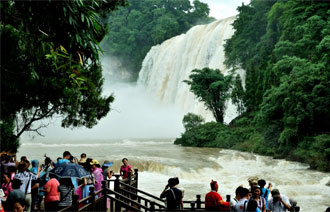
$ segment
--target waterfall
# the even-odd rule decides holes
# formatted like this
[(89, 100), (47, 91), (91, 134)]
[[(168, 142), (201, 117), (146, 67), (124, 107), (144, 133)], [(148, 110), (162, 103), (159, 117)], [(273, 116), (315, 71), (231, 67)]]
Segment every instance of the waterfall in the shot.
[[(183, 80), (187, 80), (193, 69), (200, 69), (207, 67), (214, 69), (220, 69), (225, 76), (229, 71), (224, 64), (224, 42), (233, 35), (234, 31), (231, 25), (234, 20), (234, 16), (226, 19), (216, 21), (206, 25), (199, 25), (192, 28), (185, 34), (177, 36), (165, 41), (161, 45), (153, 46), (146, 56), (144, 60), (139, 74), (138, 83), (143, 85), (161, 101), (174, 104), (185, 114), (189, 112), (202, 115), (207, 121), (214, 120), (212, 113), (206, 109), (203, 103), (198, 101), (193, 93), (190, 92), (189, 87)], [(224, 120), (227, 123), (237, 116), (237, 108), (228, 100)], [(240, 70), (238, 72), (241, 76), (243, 83), (245, 80), (245, 75), (244, 71)]]

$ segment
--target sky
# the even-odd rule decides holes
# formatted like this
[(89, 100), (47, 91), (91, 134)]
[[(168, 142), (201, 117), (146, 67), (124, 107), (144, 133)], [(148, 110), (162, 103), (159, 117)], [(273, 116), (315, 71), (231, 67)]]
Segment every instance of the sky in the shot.
[(214, 17), (217, 19), (222, 19), (233, 16), (237, 15), (238, 13), (236, 9), (237, 7), (242, 5), (243, 2), (246, 5), (250, 3), (250, 0), (200, 0), (200, 1), (208, 4), (210, 9), (210, 16)]

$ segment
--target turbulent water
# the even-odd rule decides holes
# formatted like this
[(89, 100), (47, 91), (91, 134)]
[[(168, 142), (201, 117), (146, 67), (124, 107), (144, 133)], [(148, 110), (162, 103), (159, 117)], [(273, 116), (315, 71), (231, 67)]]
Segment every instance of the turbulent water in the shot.
[(254, 155), (254, 154), (214, 148), (206, 148), (184, 147), (173, 145), (173, 139), (153, 139), (143, 140), (139, 139), (123, 140), (107, 140), (103, 139), (97, 140), (48, 140), (44, 139), (37, 141), (23, 141), (18, 153), (18, 157), (25, 155), (31, 160), (36, 159), (42, 160), (45, 153), (50, 157), (54, 159), (62, 155), (63, 151), (68, 150), (77, 157), (83, 152), (88, 154), (86, 156), (102, 161), (106, 159), (114, 161), (113, 171), (118, 172), (123, 157), (127, 157), (130, 164), (139, 169), (139, 188), (157, 196), (159, 195), (166, 184), (169, 177), (177, 176), (180, 180), (180, 185), (185, 191), (185, 200), (194, 200), (197, 193), (203, 196), (209, 191), (209, 183), (211, 179), (217, 180), (220, 185), (220, 193), (223, 197), (227, 194), (233, 195), (237, 186), (241, 185), (248, 186), (247, 178), (254, 176), (258, 176), (263, 178), (268, 182), (272, 182), (275, 188), (279, 189), (281, 193), (298, 201), (298, 204), (303, 212), (319, 212), (324, 211), (329, 205), (329, 199), (330, 187), (325, 186), (330, 180), (329, 173), (324, 173), (308, 170), (308, 166), (299, 163), (282, 160), (275, 160), (268, 157)]
[[(189, 86), (182, 80), (187, 80), (193, 69), (200, 69), (207, 67), (214, 69), (220, 69), (223, 74), (228, 74), (229, 70), (224, 66), (224, 46), (225, 40), (230, 38), (233, 35), (234, 31), (231, 25), (234, 21), (234, 17), (213, 22), (207, 25), (199, 25), (192, 28), (185, 34), (171, 38), (160, 45), (155, 46), (149, 51), (144, 60), (139, 76), (138, 83), (144, 85), (147, 89), (155, 94), (158, 98), (164, 102), (169, 102), (174, 103), (185, 113), (191, 112), (202, 115), (207, 120), (213, 120), (211, 112), (206, 110), (204, 104), (198, 101), (193, 94), (189, 91)], [(224, 119), (227, 123), (237, 116), (236, 107), (228, 101)], [(245, 74), (241, 69), (236, 72), (239, 73), (243, 81), (245, 80)]]

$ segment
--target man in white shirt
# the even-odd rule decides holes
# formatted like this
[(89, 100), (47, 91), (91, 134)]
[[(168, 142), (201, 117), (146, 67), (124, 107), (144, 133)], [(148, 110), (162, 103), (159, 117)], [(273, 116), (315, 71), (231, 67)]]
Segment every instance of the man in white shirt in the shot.
[(249, 190), (246, 188), (240, 186), (240, 187), (237, 188), (235, 194), (236, 192), (236, 200), (238, 200), (234, 207), (234, 212), (245, 212), (247, 208), (248, 200)]
[(289, 199), (284, 195), (281, 195), (278, 189), (274, 189), (271, 191), (272, 197), (268, 202), (267, 209), (268, 212), (285, 212), (290, 209), (291, 206), (290, 203)]
[(39, 185), (36, 183), (33, 187), (32, 184), (32, 180), (37, 180), (40, 171), (40, 167), (38, 167), (38, 171), (37, 175), (34, 174), (28, 171), (27, 170), (30, 165), (29, 161), (22, 161), (17, 165), (18, 172), (14, 177), (14, 179), (19, 179), (21, 182), (20, 190), (26, 195), (26, 200), (27, 204), (26, 211), (28, 212), (32, 209), (30, 208), (31, 204), (31, 190), (37, 188)]

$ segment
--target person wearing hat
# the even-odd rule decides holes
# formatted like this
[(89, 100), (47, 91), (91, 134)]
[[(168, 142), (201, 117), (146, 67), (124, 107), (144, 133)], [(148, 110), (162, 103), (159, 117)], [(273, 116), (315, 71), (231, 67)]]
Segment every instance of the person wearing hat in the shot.
[[(93, 159), (90, 163), (91, 167), (92, 165), (91, 169), (95, 179), (95, 192), (101, 189), (102, 187), (102, 182), (104, 179), (103, 172), (102, 174), (103, 170), (100, 167), (100, 166), (99, 162), (95, 159)], [(99, 197), (103, 194), (99, 193), (98, 195)]]
[(171, 178), (168, 180), (168, 184), (165, 187), (160, 196), (160, 198), (166, 198), (166, 204), (167, 210), (183, 210), (183, 200), (182, 202), (183, 196), (183, 192), (179, 189), (176, 187), (179, 183), (179, 180), (176, 176), (175, 178)]
[(290, 210), (291, 206), (288, 198), (284, 195), (280, 194), (279, 190), (278, 189), (274, 189), (271, 191), (272, 197), (268, 202), (267, 209), (268, 212), (285, 212), (288, 210)]
[(110, 166), (111, 167), (113, 166), (113, 162), (108, 161), (110, 160), (105, 160), (102, 166), (103, 174), (105, 180), (107, 179), (111, 179), (113, 174), (114, 174), (112, 170), (110, 170)]
[(205, 197), (205, 210), (208, 211), (229, 211), (229, 209), (230, 203), (228, 202), (223, 201), (223, 200), (219, 193), (218, 192), (218, 185), (217, 181), (213, 181), (213, 179), (210, 184), (211, 190), (211, 191), (206, 194)]
[(22, 161), (18, 164), (17, 168), (18, 172), (14, 177), (14, 179), (19, 179), (22, 183), (20, 187), (20, 189), (25, 195), (26, 203), (27, 201), (26, 211), (29, 212), (31, 211), (31, 200), (32, 202), (31, 195), (31, 191), (34, 189), (36, 189), (40, 186), (38, 185), (40, 184), (36, 183), (32, 186), (32, 181), (36, 181), (39, 176), (40, 170), (40, 166), (38, 166), (37, 174), (35, 174), (31, 173), (28, 169), (30, 165), (30, 163), (27, 159), (26, 161)]

